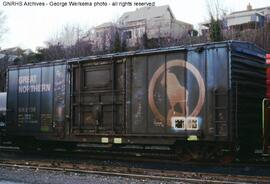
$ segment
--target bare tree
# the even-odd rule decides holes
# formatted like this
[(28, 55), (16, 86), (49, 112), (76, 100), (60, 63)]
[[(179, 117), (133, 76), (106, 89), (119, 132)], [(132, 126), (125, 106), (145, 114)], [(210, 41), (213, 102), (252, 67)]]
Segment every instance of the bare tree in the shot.
[(235, 40), (246, 41), (254, 43), (259, 46), (265, 49), (269, 52), (270, 50), (270, 22), (265, 21), (263, 26), (257, 26), (256, 23), (250, 23), (246, 24), (244, 28), (238, 29), (240, 28), (236, 26), (232, 28), (226, 29), (224, 29), (223, 21), (224, 17), (228, 11), (222, 5), (219, 0), (207, 0), (207, 6), (209, 14), (211, 20), (209, 30), (210, 41), (231, 40)]
[(74, 25), (66, 24), (60, 31), (55, 33), (49, 40), (45, 42), (46, 46), (46, 47), (37, 48), (39, 57), (42, 60), (51, 60), (67, 58), (78, 57), (84, 56), (92, 54), (92, 47), (91, 43), (89, 39), (87, 39), (87, 34), (82, 27), (78, 25)]
[(95, 29), (94, 34), (95, 35), (97, 36), (92, 37), (92, 38), (95, 43), (95, 47), (94, 49), (96, 54), (102, 54), (107, 53), (120, 51), (120, 48), (119, 43), (121, 46), (121, 37), (119, 31), (117, 27), (113, 22), (111, 25), (98, 28), (99, 29)]
[(73, 24), (65, 24), (60, 31), (56, 32), (52, 37), (48, 39), (47, 43), (55, 45), (58, 44), (60, 44), (64, 46), (69, 46), (73, 45), (83, 37), (86, 33), (83, 28), (79, 25)]
[(206, 2), (209, 15), (210, 22), (209, 27), (209, 33), (210, 41), (222, 41), (223, 39), (222, 31), (223, 27), (223, 19), (224, 15), (228, 12), (223, 8), (222, 9), (222, 5), (219, 0), (207, 0)]
[(0, 41), (2, 41), (4, 35), (8, 30), (6, 26), (5, 25), (6, 17), (2, 11), (0, 11)]
[[(8, 64), (7, 60), (7, 56), (6, 58), (5, 54), (0, 54), (0, 91), (4, 91), (5, 86), (5, 82), (6, 70)], [(0, 11), (0, 43), (2, 40), (4, 35), (7, 31), (7, 29), (5, 25), (6, 17), (2, 11)], [(0, 49), (1, 51), (1, 47)]]

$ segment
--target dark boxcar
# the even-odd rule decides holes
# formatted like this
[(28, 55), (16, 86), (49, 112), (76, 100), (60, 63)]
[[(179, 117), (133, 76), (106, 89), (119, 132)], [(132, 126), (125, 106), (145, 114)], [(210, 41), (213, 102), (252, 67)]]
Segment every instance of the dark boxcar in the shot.
[(60, 64), (42, 64), (19, 67), (10, 67), (8, 73), (8, 114), (10, 135), (15, 136), (27, 136), (42, 140), (55, 140), (62, 141), (125, 144), (167, 145), (186, 144), (192, 141), (200, 144), (213, 143), (220, 143), (225, 147), (241, 145), (246, 145), (250, 148), (260, 147), (262, 134), (261, 113), (261, 102), (265, 93), (265, 52), (252, 44), (241, 42), (222, 42), (217, 43), (130, 52), (88, 57), (68, 60)]

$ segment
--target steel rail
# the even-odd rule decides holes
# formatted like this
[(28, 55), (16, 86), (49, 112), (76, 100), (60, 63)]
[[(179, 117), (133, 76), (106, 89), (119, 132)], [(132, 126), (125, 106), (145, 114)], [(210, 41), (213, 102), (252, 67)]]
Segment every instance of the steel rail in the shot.
[[(36, 166), (31, 165), (13, 164), (4, 163), (0, 163), (0, 166), (4, 167), (8, 167), (24, 169), (41, 170), (53, 171), (70, 172), (74, 173), (91, 174), (111, 176), (125, 177), (145, 179), (161, 180), (174, 181), (191, 182), (202, 183), (200, 182), (212, 183), (216, 183), (237, 184), (244, 184), (242, 183), (248, 184), (256, 183), (258, 182), (263, 183), (267, 183), (270, 181), (254, 181), (250, 182), (244, 181), (232, 181), (228, 180), (225, 176), (224, 180), (216, 179), (210, 180), (212, 179), (194, 178), (177, 177), (167, 176), (152, 175), (140, 174), (127, 173), (115, 172), (90, 170), (76, 169), (57, 167)], [(217, 176), (216, 173), (213, 177)], [(208, 177), (210, 176), (212, 175), (208, 175)], [(236, 177), (238, 176), (233, 176)]]

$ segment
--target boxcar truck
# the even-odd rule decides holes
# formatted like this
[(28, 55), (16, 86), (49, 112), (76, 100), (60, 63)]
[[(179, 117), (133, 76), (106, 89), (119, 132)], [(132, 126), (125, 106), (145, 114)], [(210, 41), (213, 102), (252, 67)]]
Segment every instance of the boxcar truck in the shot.
[(7, 95), (8, 113), (7, 132), (14, 142), (22, 146), (28, 146), (32, 143), (57, 143), (61, 146), (69, 143), (100, 144), (121, 147), (128, 145), (152, 146), (157, 145), (169, 146), (177, 151), (181, 158), (191, 157), (196, 158), (204, 157), (209, 158), (232, 152), (239, 149), (246, 153), (254, 152), (257, 148), (262, 148), (262, 136), (261, 103), (265, 95), (265, 51), (252, 44), (244, 42), (227, 41), (227, 42), (212, 43), (128, 52), (78, 58), (60, 61), (48, 62), (9, 67), (7, 74)]

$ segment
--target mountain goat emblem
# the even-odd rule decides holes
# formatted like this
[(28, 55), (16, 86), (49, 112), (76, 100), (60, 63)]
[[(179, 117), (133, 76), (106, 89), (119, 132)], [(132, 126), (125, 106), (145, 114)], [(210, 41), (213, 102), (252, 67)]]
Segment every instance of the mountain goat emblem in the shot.
[[(149, 84), (148, 93), (148, 100), (150, 108), (152, 111), (156, 120), (163, 123), (167, 123), (167, 126), (171, 127), (171, 119), (173, 116), (194, 117), (199, 114), (204, 103), (205, 97), (205, 87), (204, 82), (198, 70), (191, 64), (183, 60), (172, 60), (160, 66), (153, 75), (153, 76)], [(182, 67), (190, 71), (194, 76), (198, 84), (199, 88), (199, 96), (198, 101), (194, 109), (191, 112), (188, 105), (189, 94), (188, 90), (184, 84), (181, 84), (177, 77), (171, 70), (172, 67)], [(155, 89), (159, 83), (166, 92), (167, 100), (169, 105), (166, 110), (167, 114), (163, 115), (159, 110), (156, 104), (155, 97)], [(181, 107), (177, 111), (177, 106)]]

